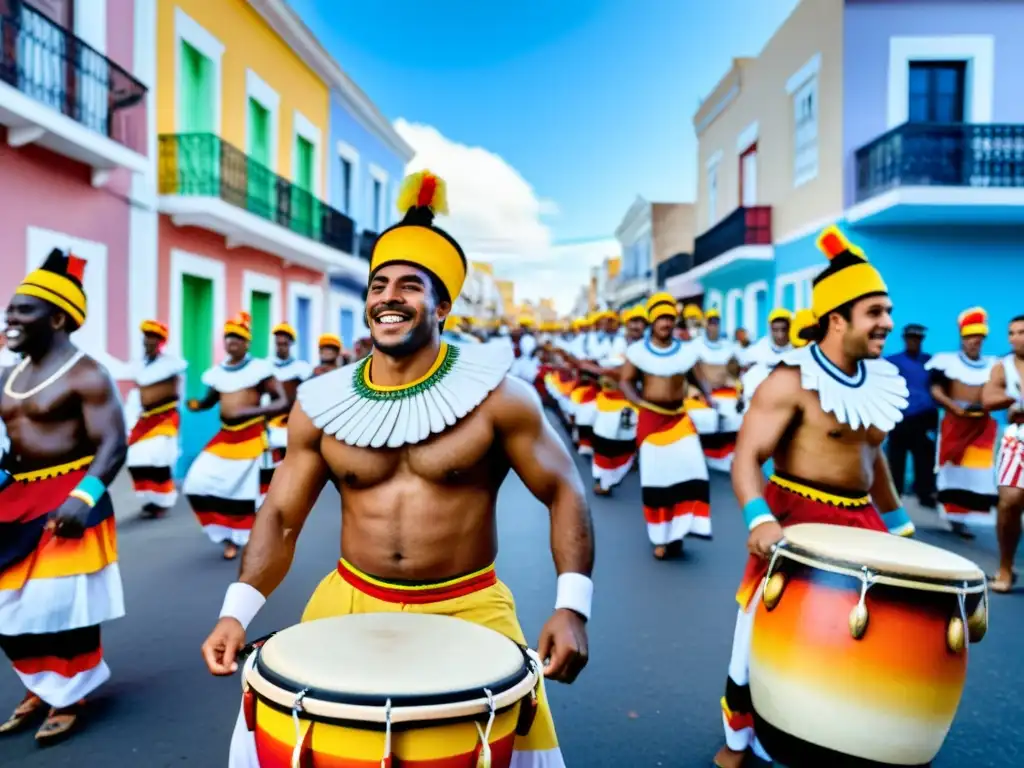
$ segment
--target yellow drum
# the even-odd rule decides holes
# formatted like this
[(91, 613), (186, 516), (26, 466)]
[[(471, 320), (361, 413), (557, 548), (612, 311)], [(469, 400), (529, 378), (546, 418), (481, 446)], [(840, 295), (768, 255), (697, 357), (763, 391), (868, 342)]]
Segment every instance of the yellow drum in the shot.
[(254, 733), (261, 768), (400, 768), (509, 768), (515, 735), (528, 733), (536, 710), (541, 677), (536, 656), (495, 631), (459, 619), (430, 615), (388, 613), (345, 616), (299, 624), (275, 634), (248, 660), (243, 677), (243, 708), (248, 726)]
[(775, 550), (754, 619), (750, 658), (750, 686), (758, 738), (777, 764), (793, 766), (851, 765), (850, 757), (887, 765), (924, 766), (940, 751), (958, 707), (966, 678), (968, 643), (980, 640), (987, 628), (988, 608), (985, 575), (973, 562), (937, 547), (880, 532), (819, 524), (788, 526), (785, 539)]

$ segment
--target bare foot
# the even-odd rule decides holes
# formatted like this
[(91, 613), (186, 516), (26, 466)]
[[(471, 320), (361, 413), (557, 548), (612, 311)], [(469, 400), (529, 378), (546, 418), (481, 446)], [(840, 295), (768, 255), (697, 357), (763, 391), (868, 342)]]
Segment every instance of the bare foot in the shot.
[(611, 496), (611, 489), (606, 490), (602, 487), (600, 483), (595, 483), (593, 490), (593, 493), (597, 496)]
[(666, 555), (666, 546), (656, 546), (653, 551), (653, 555), (656, 559), (661, 560), (665, 559)]
[(989, 587), (990, 591), (1003, 594), (1011, 592), (1017, 581), (1017, 573), (1001, 568), (989, 583)]
[(713, 764), (718, 768), (741, 768), (746, 757), (746, 752), (738, 752), (729, 748), (728, 746), (723, 746), (714, 757)]
[(224, 546), (223, 556), (225, 560), (232, 560), (236, 558), (238, 554), (238, 548), (235, 544), (228, 542)]

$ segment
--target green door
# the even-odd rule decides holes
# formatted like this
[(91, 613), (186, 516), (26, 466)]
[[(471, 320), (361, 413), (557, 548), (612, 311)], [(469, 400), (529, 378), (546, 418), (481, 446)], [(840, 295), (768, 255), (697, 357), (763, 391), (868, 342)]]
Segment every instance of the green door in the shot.
[(272, 213), (273, 173), (272, 174), (270, 112), (261, 104), (250, 97), (248, 113), (248, 161), (247, 166), (249, 210), (265, 218), (270, 218)]
[(181, 42), (178, 113), (180, 134), (178, 156), (179, 178), (179, 194), (190, 195), (219, 195), (219, 146), (215, 138), (215, 69), (212, 61), (187, 43)]
[(296, 137), (295, 166), (293, 174), (293, 228), (298, 232), (314, 239), (319, 238), (319, 217), (314, 192), (315, 148), (311, 142), (302, 137)]
[(252, 319), (252, 341), (250, 345), (250, 352), (254, 357), (263, 358), (269, 357), (271, 322), (271, 309), (272, 295), (254, 290), (251, 295), (250, 312)]
[[(181, 328), (176, 331), (180, 333), (182, 357), (188, 364), (185, 392), (186, 399), (201, 398), (205, 393), (206, 389), (201, 380), (202, 374), (213, 365), (214, 315), (214, 286), (211, 280), (184, 274), (182, 280)], [(177, 475), (183, 475), (194, 458), (217, 429), (218, 419), (217, 409), (196, 414), (182, 408), (181, 451)]]

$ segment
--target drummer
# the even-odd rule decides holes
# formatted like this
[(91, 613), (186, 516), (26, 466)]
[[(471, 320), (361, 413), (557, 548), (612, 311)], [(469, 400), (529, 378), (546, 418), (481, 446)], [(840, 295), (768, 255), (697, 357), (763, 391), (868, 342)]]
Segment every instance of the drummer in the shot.
[[(714, 758), (718, 768), (739, 768), (749, 751), (769, 760), (755, 735), (748, 677), (752, 616), (771, 549), (783, 536), (783, 526), (800, 523), (823, 523), (903, 533), (913, 530), (893, 485), (881, 445), (887, 433), (900, 421), (909, 396), (906, 384), (894, 366), (881, 358), (886, 337), (892, 331), (891, 304), (883, 277), (835, 227), (828, 228), (817, 241), (830, 263), (812, 282), (812, 309), (818, 320), (815, 342), (786, 354), (772, 373), (759, 385), (740, 431), (732, 470), (733, 486), (749, 529), (748, 549), (751, 554), (736, 598), (740, 606), (722, 708), (726, 743)], [(774, 473), (766, 484), (761, 465), (770, 458), (774, 460)]]
[[(276, 474), (243, 558), (240, 580), (229, 587), (219, 621), (202, 648), (210, 672), (225, 676), (237, 670), (236, 655), (245, 642), (245, 628), (288, 572), (305, 519), (329, 479), (341, 490), (342, 558), (318, 586), (302, 616), (304, 621), (355, 613), (407, 611), (452, 616), (484, 625), (526, 645), (510, 591), (495, 575), (497, 493), (509, 470), (515, 471), (533, 494), (550, 508), (552, 548), (558, 577), (554, 612), (541, 631), (537, 649), (546, 677), (570, 684), (587, 662), (586, 622), (590, 615), (594, 550), (591, 521), (582, 480), (569, 453), (546, 420), (530, 384), (506, 376), (514, 358), (509, 344), (447, 345), (440, 341), (440, 327), (464, 284), (467, 268), (462, 248), (433, 222), (435, 213), (446, 213), (444, 182), (426, 170), (408, 177), (398, 199), (405, 218), (375, 240), (366, 306), (375, 348), (367, 359), (302, 383), (289, 422), (289, 449)], [(517, 768), (561, 768), (564, 764), (544, 692), (532, 729), (515, 743)], [(240, 713), (231, 745), (232, 768), (256, 768), (254, 740)]]

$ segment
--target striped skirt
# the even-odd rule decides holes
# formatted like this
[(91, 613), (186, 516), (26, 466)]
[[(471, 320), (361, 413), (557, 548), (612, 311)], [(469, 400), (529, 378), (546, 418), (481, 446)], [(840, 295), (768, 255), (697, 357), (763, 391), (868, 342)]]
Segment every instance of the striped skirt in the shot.
[(634, 465), (636, 450), (636, 433), (637, 411), (626, 399), (620, 390), (601, 391), (596, 398), (596, 416), (593, 427), (593, 450), (592, 475), (603, 491), (611, 490), (623, 480)]
[(995, 524), (994, 509), (997, 503), (995, 453), (998, 428), (996, 422), (988, 415), (977, 417), (961, 417), (945, 411), (939, 431), (936, 487), (941, 516), (953, 523), (991, 526)]
[(169, 509), (176, 503), (178, 495), (173, 478), (173, 471), (179, 457), (180, 414), (176, 398), (148, 409), (143, 413), (129, 435), (126, 465), (131, 477), (136, 495), (143, 504)]

